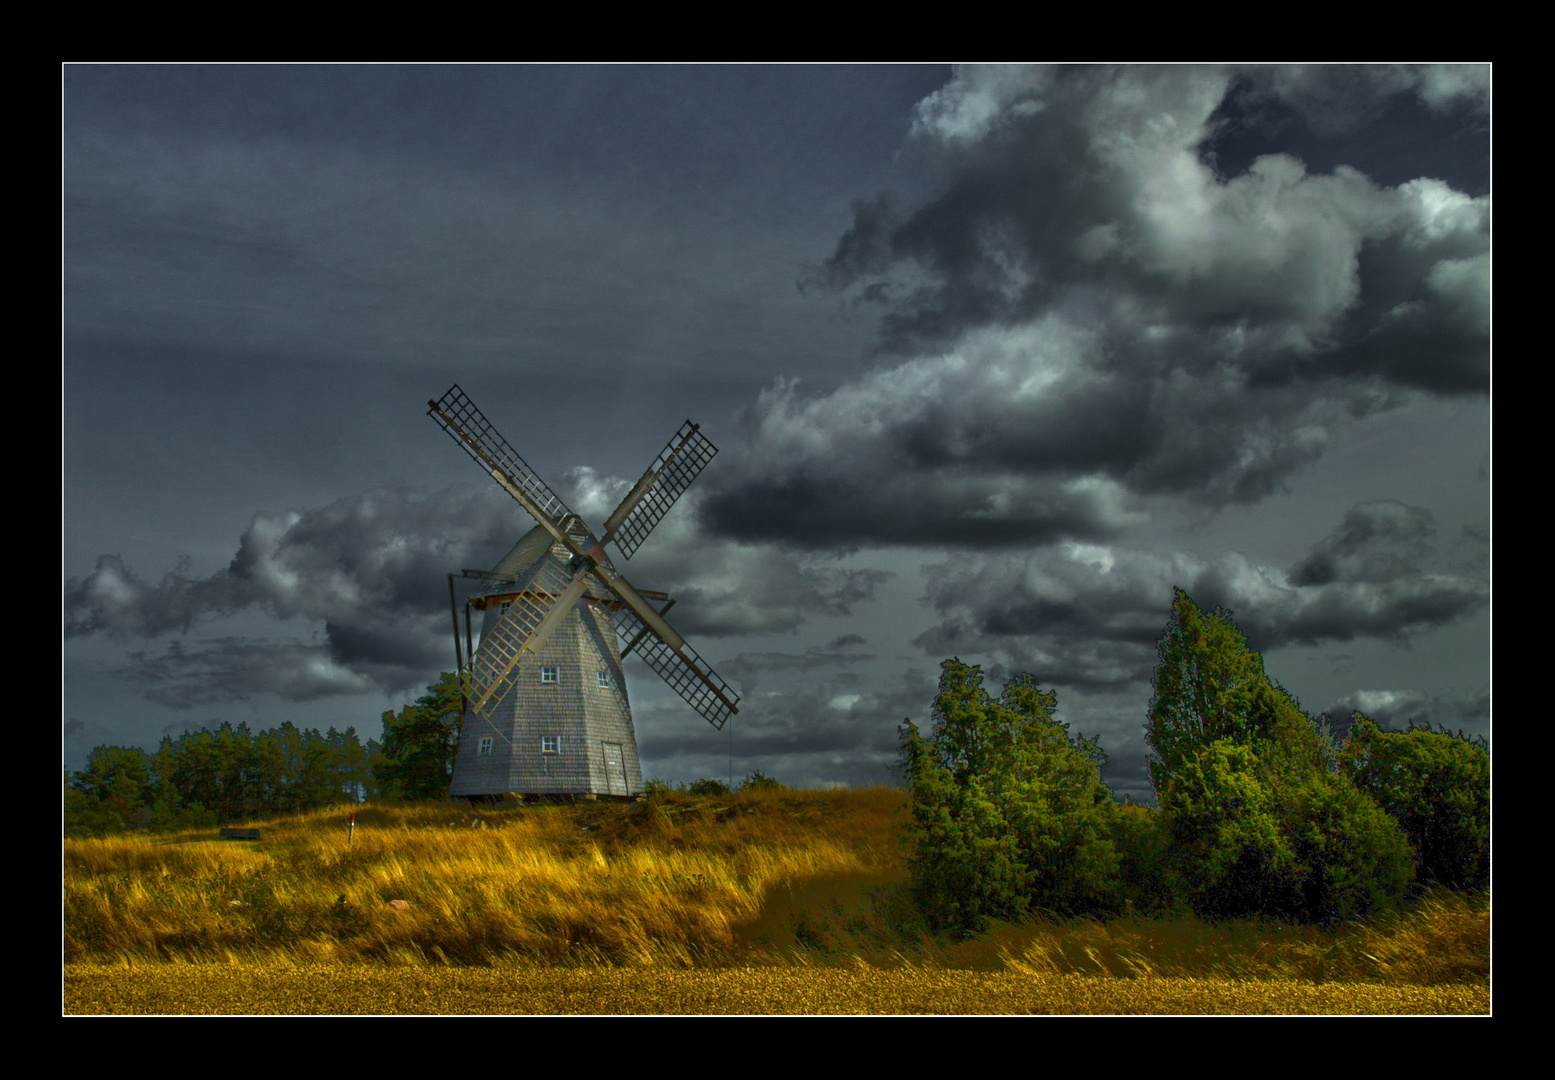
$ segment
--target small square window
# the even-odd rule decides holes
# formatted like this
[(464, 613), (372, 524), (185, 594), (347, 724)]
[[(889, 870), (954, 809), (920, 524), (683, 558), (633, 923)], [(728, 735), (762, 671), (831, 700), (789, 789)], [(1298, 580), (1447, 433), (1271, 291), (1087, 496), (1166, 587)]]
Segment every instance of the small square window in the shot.
[(539, 680), (541, 684), (559, 684), (559, 666), (542, 665), (539, 669)]
[(561, 746), (561, 736), (541, 736), (541, 752), (544, 754), (555, 754), (560, 752)]
[(492, 736), (484, 736), (479, 739), (477, 751), (478, 756), (491, 756), (493, 749), (493, 744), (494, 740)]
[(607, 671), (601, 670), (597, 672), (597, 679), (598, 687), (602, 689), (608, 688), (612, 685), (610, 675)]

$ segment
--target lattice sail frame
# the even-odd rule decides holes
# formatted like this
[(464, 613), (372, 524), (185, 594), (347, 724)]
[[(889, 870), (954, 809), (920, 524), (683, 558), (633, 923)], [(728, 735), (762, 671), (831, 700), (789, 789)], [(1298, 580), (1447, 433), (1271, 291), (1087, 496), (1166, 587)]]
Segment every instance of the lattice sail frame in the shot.
[[(737, 710), (739, 697), (622, 576), (599, 565), (603, 542), (613, 540), (628, 558), (718, 451), (693, 423), (686, 422), (607, 521), (606, 538), (590, 551), (564, 527), (565, 518), (577, 518), (455, 384), (440, 400), (429, 402), (429, 414), (470, 456), (574, 554), (568, 567), (544, 558), (535, 577), (483, 637), (480, 659), (471, 658), (467, 689), (477, 716), (483, 716), (513, 688), (522, 659), (536, 652), (582, 596), (590, 572), (619, 599), (612, 607), (615, 628), (619, 639), (636, 647), (646, 663), (718, 730)], [(486, 640), (493, 641), (488, 661)]]
[(606, 539), (613, 540), (624, 555), (629, 559), (647, 536), (717, 453), (717, 448), (700, 432), (699, 427), (688, 420), (660, 453), (638, 484), (605, 522)]
[[(556, 525), (571, 512), (563, 502), (487, 420), (456, 383), (440, 400), (430, 403), (429, 415), (485, 470), (494, 474), (499, 471), (523, 490), (548, 517), (548, 524)], [(526, 506), (533, 514), (534, 508)]]
[(739, 697), (687, 643), (682, 642), (679, 652), (662, 640), (628, 608), (622, 606), (613, 612), (616, 632), (621, 641), (636, 644), (636, 651), (645, 663), (719, 731), (737, 710)]
[(588, 579), (583, 575), (570, 575), (560, 563), (545, 558), (540, 564), (537, 573), (507, 605), (507, 609), (482, 635), (482, 646), (470, 663), (467, 687), (471, 711), (479, 717), (485, 717), (515, 684), (523, 657), (538, 651), (549, 637), (547, 630), (552, 629), (575, 603)]

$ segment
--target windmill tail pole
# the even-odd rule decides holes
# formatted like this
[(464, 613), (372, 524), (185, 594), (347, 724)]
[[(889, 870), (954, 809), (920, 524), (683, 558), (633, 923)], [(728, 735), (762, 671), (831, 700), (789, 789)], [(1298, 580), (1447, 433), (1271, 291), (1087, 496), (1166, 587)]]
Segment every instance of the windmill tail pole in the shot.
[(453, 573), (449, 573), (448, 578), (454, 641), (456, 653), (456, 668), (455, 673), (460, 685), (461, 697), (461, 727), (467, 708), (465, 689), (464, 666), (460, 643), (458, 615)]

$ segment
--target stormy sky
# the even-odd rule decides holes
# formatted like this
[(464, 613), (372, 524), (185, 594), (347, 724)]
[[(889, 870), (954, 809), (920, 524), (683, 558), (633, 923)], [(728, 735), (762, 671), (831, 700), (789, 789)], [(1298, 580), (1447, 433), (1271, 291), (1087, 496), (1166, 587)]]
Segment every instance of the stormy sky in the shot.
[(676, 597), (670, 621), (744, 698), (731, 727), (717, 733), (634, 659), (627, 666), (644, 774), (675, 781), (760, 771), (792, 784), (889, 782), (901, 720), (925, 727), (942, 659), (983, 664), (991, 691), (1022, 670), (1058, 692), (1060, 717), (1102, 741), (1114, 790), (1148, 801), (1143, 732), (1156, 647), (1177, 585), (1206, 607), (1228, 606), (1273, 674), (1308, 710), (1490, 733), (1490, 69), (1477, 65), (1278, 67), (78, 66), (62, 72), (62, 752), (70, 770), (98, 743), (154, 747), (163, 735), (221, 723), (353, 727), (364, 737), (453, 663), (447, 573), (493, 565), (533, 522), (425, 416), (427, 402), (457, 382), (568, 504), (597, 526), (687, 417), (722, 451), (624, 570), (636, 585)]

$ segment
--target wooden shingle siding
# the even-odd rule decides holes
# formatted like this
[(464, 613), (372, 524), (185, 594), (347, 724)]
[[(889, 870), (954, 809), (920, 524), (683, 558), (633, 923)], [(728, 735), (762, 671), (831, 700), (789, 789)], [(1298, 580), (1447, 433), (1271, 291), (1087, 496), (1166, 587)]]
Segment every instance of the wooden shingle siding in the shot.
[[(586, 595), (537, 655), (525, 659), (513, 689), (487, 719), (468, 716), (458, 752), (450, 794), (460, 796), (515, 794), (585, 795), (594, 794), (642, 794), (644, 787), (613, 621), (597, 599)], [(606, 744), (619, 745), (621, 759), (614, 785), (606, 763)], [(542, 753), (542, 736), (560, 736), (559, 753)], [(541, 683), (540, 667), (555, 666), (558, 676), (556, 683)], [(482, 736), (493, 737), (492, 753), (484, 757), (477, 750)], [(494, 602), (483, 616), (492, 622), (500, 616)], [(607, 671), (611, 685), (599, 686), (599, 671)]]

